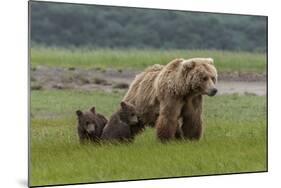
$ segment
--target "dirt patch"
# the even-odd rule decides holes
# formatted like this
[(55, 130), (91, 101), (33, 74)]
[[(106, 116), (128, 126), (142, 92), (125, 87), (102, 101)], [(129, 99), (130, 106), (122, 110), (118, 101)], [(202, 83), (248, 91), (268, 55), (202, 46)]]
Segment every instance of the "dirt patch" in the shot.
[[(31, 69), (31, 85), (34, 86), (30, 89), (43, 89), (47, 90), (52, 89), (64, 89), (87, 90), (100, 90), (109, 92), (113, 92), (117, 90), (127, 90), (130, 84), (134, 79), (136, 74), (140, 73), (140, 71), (128, 70), (116, 70), (110, 69), (106, 70), (96, 69), (91, 69), (65, 68), (53, 68), (41, 66)], [(219, 78), (218, 87), (220, 94), (229, 94), (234, 93), (243, 94), (266, 95), (266, 74), (250, 73), (228, 72), (224, 72), (219, 74)]]
[(247, 82), (239, 81), (219, 81), (217, 85), (218, 90), (218, 94), (232, 94), (236, 93), (242, 95), (257, 95), (262, 96), (266, 95), (266, 83), (261, 81), (250, 82), (246, 81)]
[(248, 82), (266, 82), (266, 74), (264, 73), (246, 72), (220, 72), (219, 75), (219, 80), (226, 81), (231, 81)]

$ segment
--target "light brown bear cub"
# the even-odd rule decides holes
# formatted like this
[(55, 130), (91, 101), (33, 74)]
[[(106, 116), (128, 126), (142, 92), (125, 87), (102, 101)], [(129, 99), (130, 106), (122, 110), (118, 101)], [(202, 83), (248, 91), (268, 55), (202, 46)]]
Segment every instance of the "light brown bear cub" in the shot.
[(81, 110), (77, 110), (76, 113), (78, 120), (78, 124), (77, 129), (80, 142), (80, 143), (84, 143), (88, 141), (97, 142), (99, 141), (103, 130), (107, 122), (107, 119), (102, 115), (98, 113), (96, 113), (95, 108), (96, 107), (92, 107), (89, 111), (82, 112)]
[(108, 122), (104, 128), (101, 138), (105, 140), (122, 141), (131, 141), (133, 140), (135, 135), (139, 133), (144, 129), (144, 125), (140, 122), (136, 114), (136, 111), (134, 106), (129, 103), (125, 102), (121, 102), (120, 105), (120, 109), (112, 115)]

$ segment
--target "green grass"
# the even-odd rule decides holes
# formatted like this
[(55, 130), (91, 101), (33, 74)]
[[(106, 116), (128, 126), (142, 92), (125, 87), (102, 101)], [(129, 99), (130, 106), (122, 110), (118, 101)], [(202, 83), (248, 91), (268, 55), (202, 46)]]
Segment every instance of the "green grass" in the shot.
[(97, 111), (109, 116), (116, 109), (124, 93), (82, 92), (70, 91), (32, 91), (31, 96), (32, 101), (31, 106), (32, 117), (31, 122), (31, 185), (39, 185), (73, 183), (152, 178), (156, 178), (176, 176), (187, 176), (209, 174), (215, 174), (256, 171), (263, 171), (267, 170), (266, 161), (266, 98), (259, 96), (249, 96), (227, 95), (205, 98), (204, 110), (204, 120), (207, 125), (203, 139), (199, 142), (175, 141), (163, 145), (156, 139), (154, 129), (148, 129), (141, 135), (137, 137), (134, 143), (114, 145), (109, 144), (97, 145), (80, 145), (76, 133), (76, 123), (75, 110), (89, 108), (95, 104)]
[(265, 72), (266, 64), (266, 55), (262, 53), (232, 52), (209, 50), (139, 50), (133, 49), (121, 50), (99, 49), (73, 49), (73, 50), (57, 48), (39, 48), (31, 48), (31, 63), (33, 67), (41, 65), (56, 67), (58, 66), (65, 67), (95, 68), (100, 68), (104, 69), (109, 68), (116, 68), (120, 69), (127, 68), (142, 70), (148, 66), (154, 64), (166, 64), (175, 58), (209, 57), (214, 58), (216, 67), (220, 72), (225, 71), (254, 72), (262, 73)]

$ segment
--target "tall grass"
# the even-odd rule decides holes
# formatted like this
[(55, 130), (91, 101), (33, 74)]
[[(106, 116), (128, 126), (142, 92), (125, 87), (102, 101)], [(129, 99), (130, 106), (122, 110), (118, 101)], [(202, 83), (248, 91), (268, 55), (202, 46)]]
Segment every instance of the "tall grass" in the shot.
[(210, 50), (168, 50), (142, 49), (144, 50), (130, 49), (79, 49), (45, 48), (40, 47), (31, 49), (31, 62), (32, 66), (44, 65), (54, 67), (58, 66), (65, 67), (95, 68), (120, 68), (143, 69), (152, 64), (166, 64), (175, 58), (209, 57), (214, 58), (216, 66), (219, 71), (228, 71), (251, 72), (258, 72), (260, 73), (265, 72), (266, 64), (266, 54), (260, 53), (237, 52), (233, 52)]
[(185, 176), (256, 171), (263, 171), (267, 170), (266, 161), (266, 97), (254, 96), (224, 95), (211, 98), (206, 97), (204, 108), (204, 120), (206, 127), (204, 138), (200, 142), (180, 141), (175, 141), (162, 145), (156, 138), (154, 129), (148, 129), (141, 135), (137, 137), (134, 143), (115, 145), (110, 144), (94, 145), (80, 145), (77, 139), (75, 110), (89, 108), (94, 104), (97, 110), (108, 117), (117, 107), (124, 93), (82, 92), (70, 91), (32, 91), (31, 96), (32, 100), (31, 107), (32, 116), (31, 123), (31, 186), (40, 185), (74, 183), (137, 179), (156, 178), (178, 176)]

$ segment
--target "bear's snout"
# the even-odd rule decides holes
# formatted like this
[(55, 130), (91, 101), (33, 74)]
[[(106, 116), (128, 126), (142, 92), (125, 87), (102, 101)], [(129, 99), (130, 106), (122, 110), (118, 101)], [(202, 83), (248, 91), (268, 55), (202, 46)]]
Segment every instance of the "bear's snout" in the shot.
[(95, 132), (95, 124), (89, 124), (86, 129), (86, 131), (90, 134), (96, 133)]
[(213, 90), (212, 88), (208, 94), (210, 96), (215, 96), (218, 90), (215, 88), (213, 88)]

